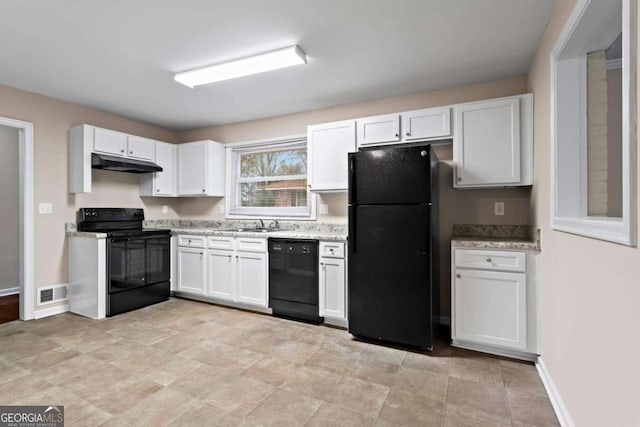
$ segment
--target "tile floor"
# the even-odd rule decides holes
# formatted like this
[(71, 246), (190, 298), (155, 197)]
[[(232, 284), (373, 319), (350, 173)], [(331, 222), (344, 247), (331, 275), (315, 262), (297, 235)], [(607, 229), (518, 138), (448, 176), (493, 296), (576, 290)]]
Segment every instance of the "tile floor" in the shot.
[(434, 354), (415, 353), (353, 340), (346, 331), (309, 325), (192, 301), (173, 299), (164, 303), (102, 321), (94, 321), (70, 313), (28, 322), (18, 321), (0, 325), (0, 404), (64, 404), (67, 426), (125, 426), (129, 425), (222, 426), (244, 425), (287, 426), (400, 426), (557, 426), (552, 408), (533, 365), (505, 360), (441, 345)]

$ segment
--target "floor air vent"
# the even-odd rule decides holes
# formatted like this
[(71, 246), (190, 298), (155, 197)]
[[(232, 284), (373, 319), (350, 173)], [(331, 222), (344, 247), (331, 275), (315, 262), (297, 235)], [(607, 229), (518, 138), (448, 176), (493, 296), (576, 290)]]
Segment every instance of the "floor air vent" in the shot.
[(63, 301), (67, 299), (67, 285), (57, 285), (44, 288), (40, 288), (38, 294), (38, 305), (43, 305)]

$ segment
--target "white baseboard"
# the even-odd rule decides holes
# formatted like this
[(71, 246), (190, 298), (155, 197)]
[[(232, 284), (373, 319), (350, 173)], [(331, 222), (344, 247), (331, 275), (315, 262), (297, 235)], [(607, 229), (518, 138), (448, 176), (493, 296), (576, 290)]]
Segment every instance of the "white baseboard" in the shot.
[(20, 293), (20, 288), (18, 287), (12, 287), (10, 288), (0, 289), (0, 297), (18, 294)]
[(535, 365), (551, 402), (557, 418), (562, 427), (574, 427), (575, 425), (553, 381), (541, 357), (537, 358)]
[(57, 305), (52, 307), (41, 309), (36, 310), (34, 314), (34, 319), (38, 319), (59, 314), (64, 313), (69, 311), (69, 304), (64, 304), (62, 305)]

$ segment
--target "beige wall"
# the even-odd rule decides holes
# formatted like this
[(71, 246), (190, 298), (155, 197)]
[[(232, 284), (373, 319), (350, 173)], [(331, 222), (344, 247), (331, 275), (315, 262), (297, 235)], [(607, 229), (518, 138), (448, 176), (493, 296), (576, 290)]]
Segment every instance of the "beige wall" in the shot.
[(558, 0), (529, 74), (529, 85), (535, 96), (535, 179), (533, 196), (535, 221), (541, 229), (542, 238), (540, 296), (541, 356), (576, 426), (640, 426), (640, 400), (638, 356), (640, 349), (640, 335), (637, 330), (640, 323), (640, 253), (638, 249), (555, 231), (550, 228), (550, 89), (549, 54), (574, 5), (576, 0)]
[[(425, 108), (526, 93), (527, 85), (526, 76), (441, 90), (387, 98), (355, 104), (351, 104), (263, 119), (219, 126), (183, 132), (180, 137), (182, 142), (210, 139), (226, 143), (278, 137), (297, 134), (304, 134), (308, 125), (408, 110)], [(186, 200), (178, 208), (181, 217), (190, 218), (206, 218), (221, 219), (225, 215), (220, 211), (224, 204), (224, 199), (218, 198)], [(329, 204), (329, 215), (318, 215), (318, 222), (346, 222), (346, 196), (342, 194), (328, 194), (320, 197), (319, 203)]]
[[(242, 141), (305, 133), (307, 125), (324, 122), (512, 95), (526, 92), (527, 82), (525, 76), (510, 79), (347, 105), (259, 120), (178, 133), (125, 118), (0, 85), (0, 116), (33, 122), (35, 130), (35, 202), (53, 202), (53, 215), (36, 215), (36, 287), (67, 282), (67, 252), (65, 240), (64, 223), (75, 221), (75, 213), (79, 207), (98, 207), (111, 206), (144, 208), (147, 218), (223, 219), (224, 198), (140, 198), (138, 194), (138, 179), (136, 175), (105, 171), (93, 171), (93, 192), (84, 194), (68, 194), (68, 131), (70, 127), (85, 123), (169, 142), (183, 142), (206, 139), (228, 142)], [(450, 208), (445, 205), (442, 224), (448, 229), (455, 222), (510, 223), (522, 224), (528, 222), (528, 190), (480, 190), (452, 191), (451, 168), (444, 167), (442, 182), (449, 187), (443, 192)], [(318, 202), (329, 206), (329, 215), (318, 215), (318, 222), (346, 222), (347, 208), (346, 194), (319, 195)], [(444, 287), (448, 287), (448, 242), (450, 230), (442, 233)], [(492, 216), (493, 201), (505, 201), (506, 217)], [(449, 314), (449, 293), (443, 292), (443, 314)], [(160, 214), (160, 208), (164, 203), (170, 207), (169, 215)]]
[[(431, 107), (526, 93), (526, 77), (509, 79), (459, 87), (433, 92), (421, 93), (329, 108), (252, 121), (183, 132), (181, 136), (183, 142), (205, 139), (211, 139), (227, 143), (305, 133), (307, 125), (374, 115)], [(453, 190), (452, 152), (450, 147), (439, 147), (437, 151), (442, 161), (440, 171), (440, 274), (441, 286), (440, 311), (443, 316), (450, 316), (450, 243), (453, 223), (500, 224), (529, 224), (530, 188)], [(220, 212), (224, 205), (224, 198), (183, 200), (177, 209), (181, 218), (211, 218), (222, 219), (225, 215)], [(317, 216), (318, 222), (347, 222), (347, 197), (345, 193), (319, 195), (318, 204), (328, 204), (330, 214)], [(496, 217), (493, 213), (495, 201), (505, 202), (505, 215)]]
[(19, 154), (18, 145), (18, 130), (0, 125), (0, 290), (19, 286), (19, 177), (18, 158)]
[[(94, 172), (94, 188), (92, 193), (72, 195), (68, 193), (68, 132), (70, 127), (85, 123), (169, 142), (176, 142), (179, 135), (175, 132), (103, 112), (39, 95), (0, 85), (0, 116), (27, 121), (34, 123), (35, 191), (35, 287), (67, 282), (67, 254), (64, 223), (75, 221), (75, 213), (79, 207), (104, 206), (142, 207), (149, 218), (176, 217), (175, 207), (178, 203), (170, 199), (141, 199), (138, 195), (138, 179), (135, 175), (112, 172)], [(38, 202), (51, 202), (53, 206), (53, 215), (37, 215)], [(170, 204), (172, 208), (169, 215), (161, 215), (160, 210), (161, 203)]]

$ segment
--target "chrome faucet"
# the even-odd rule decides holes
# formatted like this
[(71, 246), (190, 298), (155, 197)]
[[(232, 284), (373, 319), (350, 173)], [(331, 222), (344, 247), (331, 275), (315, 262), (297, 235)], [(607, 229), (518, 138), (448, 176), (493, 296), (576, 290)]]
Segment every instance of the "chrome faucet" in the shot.
[(274, 229), (279, 229), (279, 222), (278, 220), (274, 220), (271, 224), (269, 228)]
[(260, 224), (260, 228), (264, 229), (265, 228), (264, 223), (265, 222), (261, 219), (258, 220)]

